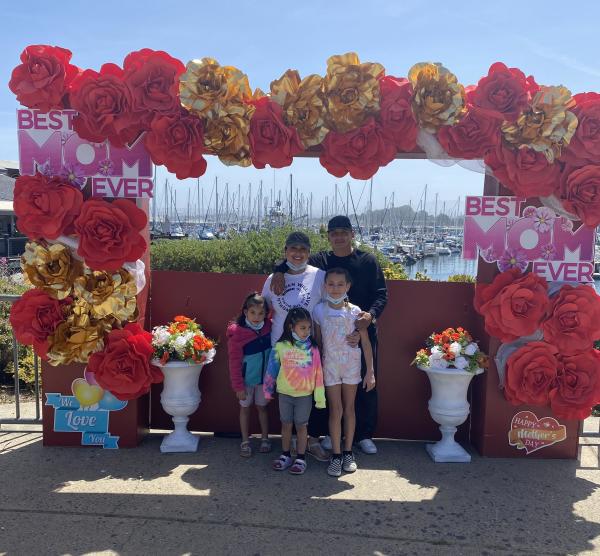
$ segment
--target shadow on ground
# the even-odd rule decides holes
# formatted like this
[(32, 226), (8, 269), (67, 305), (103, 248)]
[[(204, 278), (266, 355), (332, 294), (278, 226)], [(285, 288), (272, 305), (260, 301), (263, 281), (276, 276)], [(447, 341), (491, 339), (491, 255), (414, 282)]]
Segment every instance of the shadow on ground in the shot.
[(0, 432), (0, 522), (0, 552), (39, 553), (41, 543), (48, 549), (42, 552), (79, 554), (109, 549), (121, 554), (200, 554), (215, 553), (262, 554), (299, 552), (425, 554), (564, 554), (595, 550), (593, 541), (600, 535), (597, 488), (600, 483), (599, 469), (581, 470), (577, 461), (485, 459), (474, 455), (472, 464), (432, 464), (420, 443), (381, 442), (379, 456), (358, 455), (359, 472), (336, 479), (326, 476), (325, 464), (310, 460), (306, 475), (298, 477), (270, 470), (272, 455), (257, 454), (248, 461), (237, 456), (238, 440), (203, 437), (199, 453), (162, 455), (159, 451), (160, 436), (151, 436), (137, 449), (116, 451), (72, 448), (43, 448), (38, 434)]

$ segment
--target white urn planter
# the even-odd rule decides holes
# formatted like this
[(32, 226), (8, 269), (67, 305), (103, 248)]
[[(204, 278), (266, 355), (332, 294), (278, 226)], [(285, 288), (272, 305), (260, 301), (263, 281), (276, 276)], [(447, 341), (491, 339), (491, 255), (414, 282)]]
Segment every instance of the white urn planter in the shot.
[(469, 414), (470, 408), (467, 398), (467, 393), (470, 382), (474, 376), (483, 373), (483, 369), (479, 368), (473, 373), (453, 368), (430, 367), (418, 365), (418, 368), (426, 372), (430, 380), (432, 395), (429, 401), (428, 406), (431, 416), (440, 426), (442, 439), (436, 443), (426, 445), (426, 450), (435, 462), (460, 462), (467, 463), (471, 461), (471, 455), (455, 441), (454, 436), (458, 426), (464, 422)]
[(163, 439), (160, 447), (161, 453), (184, 452), (197, 452), (199, 437), (192, 434), (186, 427), (190, 417), (197, 409), (201, 400), (201, 395), (199, 387), (199, 377), (204, 364), (193, 364), (183, 361), (172, 361), (162, 364), (157, 360), (153, 360), (153, 364), (160, 368), (164, 376), (163, 390), (161, 394), (161, 404), (166, 413), (172, 416), (174, 430)]

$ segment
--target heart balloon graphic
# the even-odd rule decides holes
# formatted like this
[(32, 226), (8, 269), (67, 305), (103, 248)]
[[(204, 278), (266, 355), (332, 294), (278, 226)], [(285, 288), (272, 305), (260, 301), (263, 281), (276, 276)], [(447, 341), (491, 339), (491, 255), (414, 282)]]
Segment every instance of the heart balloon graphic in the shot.
[(79, 402), (82, 407), (87, 407), (98, 403), (103, 397), (104, 391), (99, 385), (91, 385), (83, 378), (79, 378), (74, 380), (71, 387), (73, 394)]
[(127, 405), (127, 401), (123, 401), (118, 399), (110, 392), (106, 390), (102, 398), (99, 403), (99, 409), (102, 409), (110, 411), (115, 411), (123, 409)]

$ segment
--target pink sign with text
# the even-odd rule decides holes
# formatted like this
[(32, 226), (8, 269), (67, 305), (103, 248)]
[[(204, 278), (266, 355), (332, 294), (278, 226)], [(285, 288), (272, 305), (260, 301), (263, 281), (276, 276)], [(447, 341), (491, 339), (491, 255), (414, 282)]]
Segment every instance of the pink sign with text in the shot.
[(83, 188), (89, 178), (93, 197), (151, 198), (153, 194), (153, 170), (151, 158), (145, 147), (142, 133), (133, 144), (122, 148), (113, 147), (108, 141), (101, 143), (91, 143), (79, 137), (73, 129), (72, 123), (77, 111), (69, 110), (52, 110), (47, 113), (32, 109), (17, 109), (17, 116), (20, 174), (25, 175), (33, 175), (37, 171), (49, 175), (60, 176), (74, 185)]
[(517, 197), (499, 196), (470, 196), (466, 198), (464, 228), (463, 259), (476, 259), (479, 255), (487, 262), (496, 262), (501, 271), (516, 267), (523, 272), (528, 269), (549, 281), (588, 282), (593, 281), (594, 263), (594, 249), (595, 229), (581, 224), (576, 230), (572, 221), (547, 207), (525, 206), (526, 199)]

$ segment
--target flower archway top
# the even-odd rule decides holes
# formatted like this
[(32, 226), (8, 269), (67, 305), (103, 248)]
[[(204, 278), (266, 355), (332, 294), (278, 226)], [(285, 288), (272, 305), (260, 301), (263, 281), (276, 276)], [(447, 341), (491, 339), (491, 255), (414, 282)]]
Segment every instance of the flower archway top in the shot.
[(297, 70), (289, 70), (271, 83), (269, 93), (251, 89), (247, 75), (235, 67), (221, 65), (211, 57), (191, 61), (186, 65), (165, 52), (143, 49), (126, 55), (122, 67), (108, 62), (97, 71), (72, 66), (70, 50), (44, 45), (31, 45), (20, 54), (22, 63), (13, 70), (9, 86), (23, 106), (45, 112), (68, 109), (77, 111), (72, 124), (79, 137), (92, 142), (108, 141), (117, 147), (129, 144), (145, 132), (144, 143), (155, 165), (163, 165), (181, 179), (201, 176), (206, 170), (205, 154), (216, 155), (226, 165), (282, 168), (291, 164), (295, 155), (311, 151), (332, 176), (368, 179), (400, 153), (423, 152), (430, 158), (483, 160), (488, 171), (519, 197), (541, 197), (543, 202), (592, 227), (600, 223), (600, 140), (600, 93), (572, 94), (566, 87), (538, 85), (533, 77), (497, 61), (476, 85), (464, 87), (453, 73), (438, 63), (416, 63), (404, 78), (387, 75), (381, 63), (361, 62), (354, 52), (328, 58), (325, 76), (313, 74), (302, 78)]

